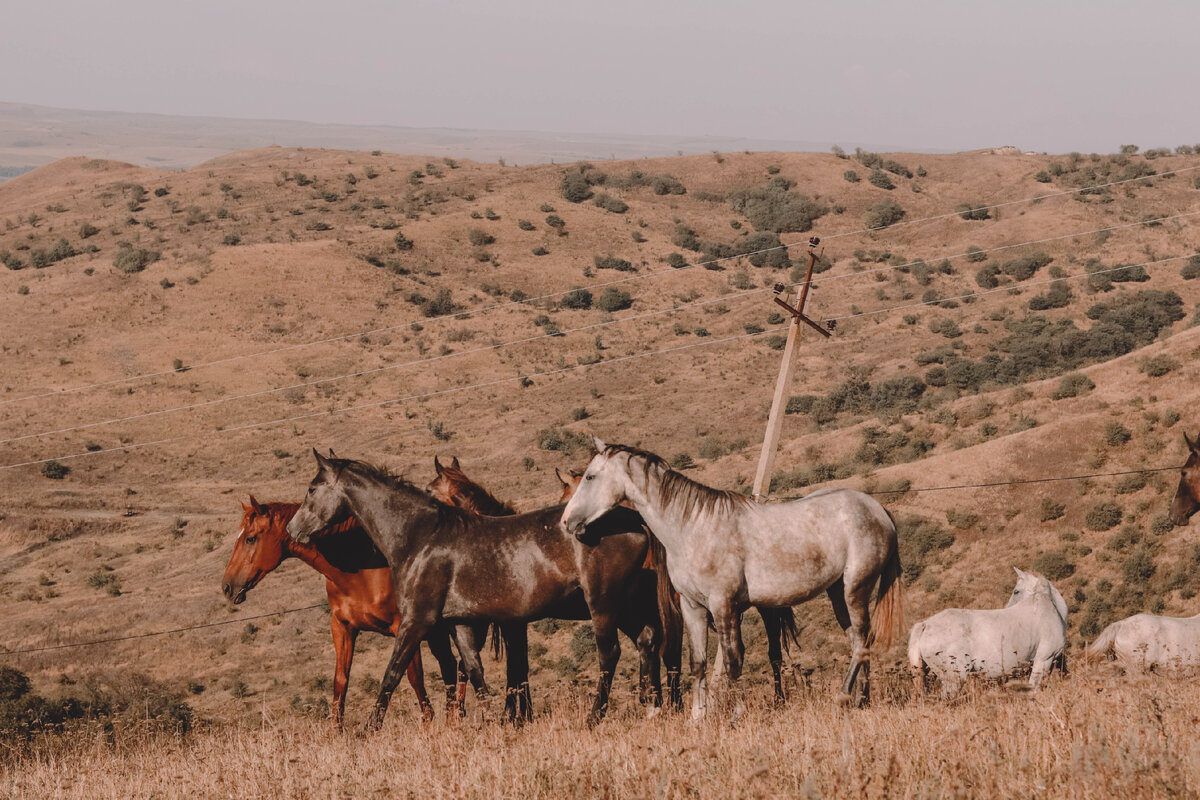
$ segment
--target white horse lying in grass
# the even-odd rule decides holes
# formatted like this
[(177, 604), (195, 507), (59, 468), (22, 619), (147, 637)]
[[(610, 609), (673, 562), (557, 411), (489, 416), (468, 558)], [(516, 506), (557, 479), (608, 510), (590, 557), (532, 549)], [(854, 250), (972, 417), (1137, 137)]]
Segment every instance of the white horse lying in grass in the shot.
[(1200, 614), (1186, 618), (1164, 617), (1141, 613), (1110, 624), (1087, 649), (1087, 656), (1099, 658), (1113, 657), (1125, 670), (1183, 669), (1200, 666)]
[(1067, 606), (1061, 595), (1045, 577), (1016, 570), (1018, 580), (1006, 608), (976, 610), (948, 609), (914, 625), (910, 634), (908, 655), (918, 695), (923, 693), (927, 669), (941, 680), (943, 697), (950, 698), (959, 692), (971, 673), (997, 680), (1011, 676), (1024, 668), (1032, 667), (1030, 682), (1035, 690), (1061, 656), (1066, 644)]

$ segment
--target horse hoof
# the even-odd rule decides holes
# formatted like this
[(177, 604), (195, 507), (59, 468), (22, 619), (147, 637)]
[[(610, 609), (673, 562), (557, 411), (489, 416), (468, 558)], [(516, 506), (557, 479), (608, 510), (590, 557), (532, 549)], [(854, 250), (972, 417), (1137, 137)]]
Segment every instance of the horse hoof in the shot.
[(851, 706), (853, 699), (850, 694), (843, 693), (839, 693), (836, 698), (837, 705), (843, 708), (848, 708)]

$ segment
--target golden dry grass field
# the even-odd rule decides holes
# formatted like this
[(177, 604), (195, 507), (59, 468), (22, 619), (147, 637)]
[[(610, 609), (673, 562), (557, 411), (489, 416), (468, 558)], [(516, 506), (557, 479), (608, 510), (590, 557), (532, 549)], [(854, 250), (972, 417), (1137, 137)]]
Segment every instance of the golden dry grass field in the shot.
[[(247, 617), (320, 603), (324, 584), (305, 566), (289, 561), (232, 611), (217, 591), (244, 499), (297, 500), (312, 474), (311, 446), (382, 463), (422, 483), (432, 477), (432, 456), (459, 456), (467, 473), (522, 510), (556, 501), (555, 467), (582, 466), (581, 433), (656, 450), (710, 485), (746, 490), (753, 475), (780, 353), (770, 286), (794, 273), (735, 253), (819, 235), (829, 267), (817, 278), (808, 309), (815, 318), (841, 318), (831, 340), (803, 339), (776, 469), (777, 495), (833, 484), (894, 492), (881, 498), (901, 521), (909, 623), (947, 606), (998, 606), (1008, 597), (1013, 565), (1047, 571), (1070, 604), (1073, 649), (1111, 620), (1136, 611), (1196, 613), (1200, 535), (1163, 522), (1177, 476), (1184, 454), (1182, 430), (1196, 430), (1197, 283), (1188, 258), (1200, 250), (1200, 156), (1039, 156), (1002, 150), (943, 155), (884, 154), (891, 190), (872, 184), (869, 165), (829, 154), (745, 153), (522, 167), (366, 152), (270, 148), (227, 155), (178, 173), (81, 158), (63, 160), (0, 184), (0, 409), (0, 650), (17, 651), (211, 623), (233, 623), (168, 636), (0, 657), (51, 697), (95, 675), (145, 673), (186, 697), (207, 725), (181, 743), (68, 744), (66, 762), (6, 761), (8, 793), (85, 795), (90, 784), (46, 788), (89, 763), (114, 782), (96, 794), (132, 793), (131, 774), (164, 791), (228, 795), (233, 774), (260, 764), (273, 771), (247, 797), (278, 784), (319, 797), (408, 776), (430, 794), (516, 793), (646, 795), (780, 792), (856, 795), (868, 779), (910, 794), (1090, 795), (1194, 787), (1189, 689), (1158, 679), (1128, 687), (1110, 677), (1074, 677), (1041, 696), (993, 694), (951, 708), (887, 703), (843, 718), (826, 700), (847, 650), (826, 603), (803, 605), (799, 670), (813, 672), (814, 695), (781, 713), (757, 708), (768, 692), (761, 626), (748, 618), (748, 716), (737, 725), (690, 728), (677, 716), (641, 723), (628, 693), (634, 662), (626, 645), (614, 720), (588, 734), (579, 714), (595, 670), (585, 631), (569, 624), (533, 630), (534, 707), (554, 712), (522, 733), (494, 726), (422, 729), (403, 687), (377, 751), (327, 734), (321, 720), (333, 664), (327, 617), (320, 609), (256, 620)], [(361, 721), (390, 643), (372, 635), (360, 641), (347, 714)], [(931, 492), (921, 488), (1128, 471), (1133, 475)], [(871, 208), (888, 200), (904, 209), (902, 224), (864, 233)], [(563, 196), (564, 175), (576, 172), (592, 196), (576, 204)], [(298, 747), (317, 753), (318, 767), (301, 773), (284, 754)], [(981, 219), (964, 219), (958, 207), (1001, 204)], [(630, 298), (596, 307), (608, 282)], [(591, 306), (561, 293), (592, 285)], [(1144, 718), (1153, 697), (1163, 716), (1158, 729)], [(875, 663), (898, 663), (904, 640)], [(35, 463), (55, 458), (65, 475)]]

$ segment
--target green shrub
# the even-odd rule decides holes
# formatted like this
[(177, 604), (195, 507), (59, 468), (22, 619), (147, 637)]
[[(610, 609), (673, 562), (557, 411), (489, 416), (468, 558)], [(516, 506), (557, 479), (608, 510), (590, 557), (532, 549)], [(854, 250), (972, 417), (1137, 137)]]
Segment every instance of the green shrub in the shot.
[(468, 235), (468, 239), (471, 245), (479, 247), (488, 245), (495, 242), (495, 237), (483, 230), (479, 229), (471, 229)]
[(594, 658), (597, 651), (594, 629), (590, 622), (582, 622), (575, 626), (571, 639), (570, 648), (577, 664), (580, 664)]
[(1127, 265), (1115, 268), (1107, 274), (1110, 281), (1115, 282), (1145, 282), (1150, 280), (1150, 276), (1142, 265)]
[(1045, 522), (1059, 519), (1065, 515), (1065, 506), (1047, 497), (1043, 497), (1041, 501), (1040, 512), (1040, 521)]
[(891, 179), (886, 173), (879, 169), (874, 169), (869, 173), (868, 182), (881, 189), (890, 190), (894, 189), (895, 185)]
[(1181, 364), (1169, 355), (1164, 354), (1160, 354), (1144, 359), (1139, 365), (1139, 371), (1150, 377), (1161, 377), (1179, 368)]
[(607, 312), (613, 312), (630, 308), (633, 302), (631, 296), (628, 292), (624, 292), (613, 287), (607, 287), (596, 302), (596, 307), (601, 310)]
[(1200, 253), (1190, 257), (1187, 263), (1181, 269), (1181, 276), (1186, 280), (1191, 280), (1200, 277)]
[(673, 252), (666, 257), (666, 263), (673, 268), (679, 269), (688, 266), (688, 263), (685, 257), (681, 254), (677, 252)]
[(843, 174), (843, 179), (850, 183), (857, 183), (861, 181), (861, 179), (858, 174), (855, 170), (846, 170)]
[(394, 244), (397, 250), (402, 252), (412, 250), (414, 246), (414, 242), (405, 236), (403, 232), (398, 230), (394, 237)]
[(610, 269), (620, 271), (631, 272), (636, 271), (631, 262), (609, 254), (604, 256), (594, 255), (594, 264), (597, 269)]
[(538, 431), (537, 438), (537, 445), (539, 449), (561, 452), (567, 455), (572, 455), (578, 452), (589, 452), (593, 446), (591, 438), (582, 433), (559, 429), (561, 428), (554, 427)]
[(78, 232), (80, 239), (86, 239), (100, 232), (100, 229), (93, 225), (87, 222), (81, 224)]
[(547, 225), (561, 232), (565, 227), (565, 222), (562, 218), (555, 214), (550, 214), (544, 219)]
[(694, 229), (682, 223), (677, 223), (672, 240), (673, 244), (684, 249), (699, 252), (701, 249), (701, 243)]
[(1135, 586), (1145, 586), (1153, 576), (1156, 571), (1156, 566), (1149, 546), (1144, 543), (1137, 543), (1121, 566), (1122, 576), (1127, 584)]
[[(786, 180), (776, 177), (763, 186), (734, 192), (730, 198), (733, 210), (747, 218), (757, 231), (780, 233), (809, 231), (816, 220), (829, 210), (807, 196), (790, 190), (790, 185)], [(678, 246), (697, 250), (676, 241)]]
[(580, 203), (592, 197), (593, 193), (590, 184), (582, 171), (572, 168), (564, 173), (561, 184), (561, 191), (564, 198), (573, 203)]
[(669, 458), (669, 463), (672, 469), (677, 470), (693, 469), (696, 465), (694, 459), (688, 453), (678, 453)]
[(967, 248), (966, 253), (966, 260), (971, 263), (979, 263), (987, 260), (988, 256), (982, 249), (973, 245)]
[(1023, 257), (1006, 261), (1000, 266), (1000, 270), (1016, 281), (1025, 281), (1034, 276), (1038, 269), (1052, 263), (1053, 259), (1048, 253), (1040, 252)]
[(141, 271), (160, 258), (160, 252), (143, 249), (136, 249), (127, 242), (119, 242), (118, 247), (113, 259), (113, 266), (124, 273), (133, 273)]
[(889, 200), (871, 206), (865, 213), (864, 222), (867, 228), (872, 229), (884, 228), (899, 222), (906, 214), (905, 210), (896, 202)]
[(1068, 558), (1065, 552), (1058, 550), (1041, 553), (1032, 561), (1032, 569), (1052, 581), (1065, 579), (1074, 574), (1076, 567)]
[(897, 519), (899, 550), (905, 583), (912, 584), (921, 574), (927, 565), (937, 554), (953, 545), (955, 538), (953, 534), (926, 518), (914, 515), (909, 515)]
[(1125, 426), (1118, 422), (1114, 421), (1110, 421), (1105, 424), (1103, 432), (1103, 438), (1105, 443), (1110, 446), (1119, 446), (1123, 445), (1129, 441), (1131, 437), (1131, 433)]
[(425, 317), (434, 317), (450, 315), (456, 312), (459, 308), (453, 301), (451, 289), (443, 288), (438, 291), (434, 299), (425, 301), (422, 305), (422, 311)]
[(25, 266), (18, 256), (7, 250), (0, 251), (0, 263), (2, 263), (10, 270), (20, 270)]
[(784, 409), (786, 414), (809, 414), (812, 410), (815, 403), (819, 398), (813, 395), (790, 396)]
[(1123, 517), (1122, 509), (1114, 503), (1105, 501), (1090, 507), (1085, 516), (1085, 525), (1089, 530), (1098, 531), (1103, 531), (1111, 529), (1120, 523)]
[(541, 256), (548, 255), (549, 251), (543, 246), (539, 246), (532, 249), (532, 254), (536, 256)]
[(1027, 306), (1031, 310), (1036, 311), (1067, 307), (1073, 298), (1072, 292), (1065, 282), (1053, 283), (1046, 292), (1030, 299)]
[(518, 225), (519, 229), (526, 231), (533, 231), (537, 229), (531, 221), (522, 219), (518, 221)]
[(564, 308), (577, 309), (587, 309), (592, 306), (593, 296), (591, 292), (583, 288), (575, 288), (562, 297), (561, 304)]
[(599, 207), (613, 213), (624, 214), (628, 209), (628, 204), (622, 200), (604, 193), (595, 196), (594, 204)]
[(970, 221), (977, 221), (990, 219), (989, 207), (981, 205), (961, 204), (956, 207), (956, 211), (962, 219)]
[(41, 473), (44, 477), (56, 480), (61, 480), (70, 472), (70, 468), (63, 464), (55, 460), (50, 460), (41, 465)]
[(1095, 388), (1094, 382), (1083, 373), (1071, 373), (1062, 377), (1058, 385), (1051, 395), (1052, 399), (1057, 400), (1076, 397), (1085, 394)]

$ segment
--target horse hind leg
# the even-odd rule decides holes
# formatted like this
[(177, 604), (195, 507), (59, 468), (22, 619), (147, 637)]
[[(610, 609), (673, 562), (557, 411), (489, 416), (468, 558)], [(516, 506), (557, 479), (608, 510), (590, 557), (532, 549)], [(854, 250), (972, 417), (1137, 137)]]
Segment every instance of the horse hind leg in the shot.
[(758, 608), (766, 631), (768, 643), (768, 654), (773, 676), (774, 692), (774, 704), (780, 706), (787, 702), (783, 684), (782, 675), (783, 658), (782, 651), (783, 622), (779, 613), (776, 609), (766, 608)]
[[(837, 618), (847, 635), (850, 647), (850, 661), (838, 702), (847, 706), (854, 701), (854, 693), (860, 672), (862, 676), (861, 691), (859, 695), (859, 705), (869, 704), (870, 694), (870, 652), (867, 642), (870, 629), (870, 619), (869, 602), (872, 586), (868, 583), (852, 591), (834, 592), (834, 587), (830, 587), (829, 594)], [(839, 580), (835, 586), (844, 587), (844, 582)]]

